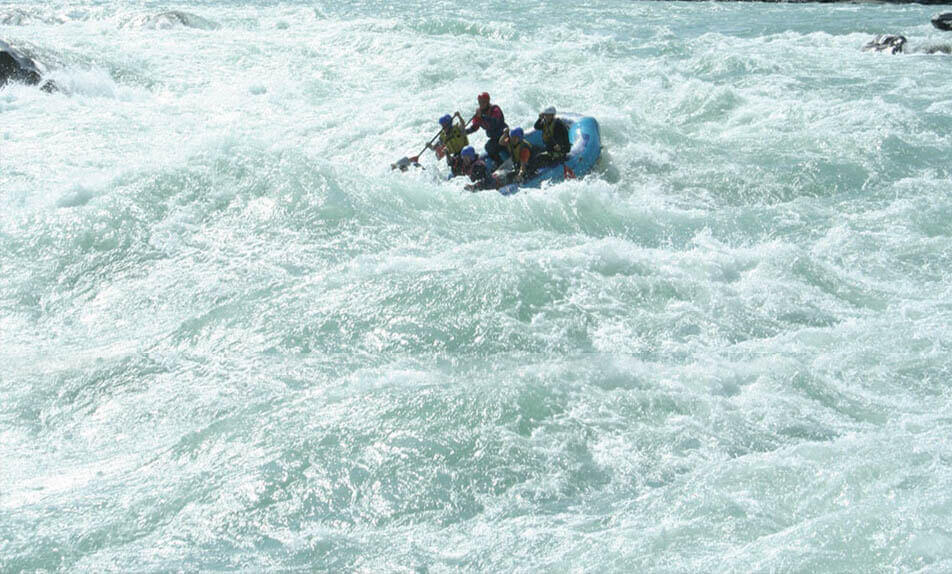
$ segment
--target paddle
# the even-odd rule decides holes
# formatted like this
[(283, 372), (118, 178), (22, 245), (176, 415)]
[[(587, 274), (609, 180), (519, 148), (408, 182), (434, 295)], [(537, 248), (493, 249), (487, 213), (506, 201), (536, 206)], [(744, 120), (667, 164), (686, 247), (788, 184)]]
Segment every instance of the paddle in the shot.
[[(442, 130), (435, 135), (433, 137), (416, 156), (406, 157), (402, 158), (396, 162), (391, 164), (391, 169), (394, 170), (399, 168), (402, 171), (406, 171), (409, 166), (418, 164), (419, 157), (435, 142), (442, 132)], [(465, 127), (477, 117), (475, 114), (464, 126)], [(463, 120), (458, 111), (456, 112), (456, 116)]]
[(392, 170), (399, 168), (401, 171), (405, 171), (411, 165), (417, 164), (420, 156), (428, 149), (439, 136), (442, 130), (435, 135), (431, 139), (417, 155), (410, 157), (405, 157), (390, 165)]

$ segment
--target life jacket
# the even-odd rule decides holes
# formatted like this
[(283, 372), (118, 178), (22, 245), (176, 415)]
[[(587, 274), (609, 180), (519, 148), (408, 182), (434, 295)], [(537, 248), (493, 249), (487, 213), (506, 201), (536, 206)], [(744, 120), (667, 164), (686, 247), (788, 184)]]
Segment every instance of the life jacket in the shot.
[(457, 155), (462, 149), (468, 145), (468, 139), (466, 133), (457, 125), (453, 125), (447, 134), (446, 130), (440, 132), (439, 137), (441, 143), (447, 152), (451, 155)]
[(553, 121), (548, 123), (543, 121), (542, 137), (544, 144), (545, 142), (546, 147), (550, 147), (555, 144), (554, 139), (554, 130), (555, 124), (557, 120), (553, 119)]
[[(566, 148), (567, 142), (557, 140), (555, 129), (557, 124), (560, 120), (556, 118), (552, 122), (548, 123), (542, 121), (542, 139), (546, 149), (555, 154), (562, 155), (567, 154), (569, 150), (564, 148)], [(557, 152), (554, 149), (556, 145), (560, 145), (562, 149)]]
[[(492, 105), (484, 112), (479, 112), (480, 125), (486, 130), (487, 137), (491, 139), (498, 139), (502, 134), (504, 130), (507, 126), (505, 120), (502, 110), (496, 105)], [(497, 119), (489, 114), (495, 111), (499, 111), (499, 116)]]
[(511, 137), (507, 143), (506, 150), (510, 155), (514, 168), (518, 169), (521, 164), (520, 158), (521, 150), (528, 149), (530, 153), (528, 162), (531, 162), (533, 151), (531, 144), (523, 137), (519, 141), (517, 144), (513, 145)]

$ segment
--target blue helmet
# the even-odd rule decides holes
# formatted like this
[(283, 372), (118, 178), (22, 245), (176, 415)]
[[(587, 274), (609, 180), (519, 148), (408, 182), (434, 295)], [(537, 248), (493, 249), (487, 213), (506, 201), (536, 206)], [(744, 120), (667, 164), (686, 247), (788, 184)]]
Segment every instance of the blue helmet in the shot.
[(452, 124), (452, 117), (448, 114), (446, 114), (439, 118), (439, 122), (442, 126), (446, 126)]
[(461, 150), (460, 155), (464, 158), (471, 160), (475, 158), (476, 154), (474, 148), (471, 146), (466, 146)]
[(513, 137), (517, 138), (522, 139), (524, 135), (524, 131), (521, 127), (517, 127), (510, 131), (510, 137)]

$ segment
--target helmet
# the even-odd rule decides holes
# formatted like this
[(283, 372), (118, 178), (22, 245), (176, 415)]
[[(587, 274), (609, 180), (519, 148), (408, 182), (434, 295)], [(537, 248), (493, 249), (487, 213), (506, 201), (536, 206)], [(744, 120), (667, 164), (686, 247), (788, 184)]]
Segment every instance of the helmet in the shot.
[(464, 158), (470, 160), (475, 159), (476, 155), (474, 148), (471, 146), (466, 146), (461, 150), (460, 155)]
[(439, 118), (439, 123), (444, 126), (452, 124), (452, 117), (448, 114), (446, 114)]
[(487, 92), (483, 92), (477, 96), (477, 100), (479, 101), (486, 100), (484, 101), (488, 101), (490, 100), (490, 96)]
[(517, 127), (510, 131), (510, 137), (515, 137), (520, 139), (523, 138), (524, 132), (522, 128), (521, 127)]
[(547, 106), (541, 113), (545, 115), (555, 115), (556, 113), (556, 108), (553, 106)]

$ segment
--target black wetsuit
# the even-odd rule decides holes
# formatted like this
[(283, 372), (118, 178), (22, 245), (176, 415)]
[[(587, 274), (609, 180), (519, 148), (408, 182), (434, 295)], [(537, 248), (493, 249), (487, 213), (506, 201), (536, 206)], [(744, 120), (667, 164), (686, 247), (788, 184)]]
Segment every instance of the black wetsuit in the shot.
[(481, 127), (486, 130), (486, 135), (488, 139), (485, 145), (485, 150), (490, 158), (492, 158), (497, 165), (503, 163), (499, 154), (500, 148), (498, 141), (507, 127), (504, 115), (501, 109), (496, 105), (491, 105), (484, 111), (478, 110), (470, 128), (466, 130), (466, 133), (472, 133), (476, 131)]
[(468, 175), (475, 185), (474, 191), (479, 190), (494, 189), (498, 187), (495, 179), (489, 171), (483, 160), (475, 160), (468, 170)]
[[(539, 167), (557, 164), (563, 162), (571, 147), (568, 135), (568, 130), (564, 122), (558, 118), (554, 119), (550, 134), (546, 134), (544, 122), (541, 117), (534, 123), (534, 128), (543, 133), (543, 140), (546, 150), (536, 155), (534, 159), (535, 166)], [(548, 139), (545, 135), (549, 135)]]

